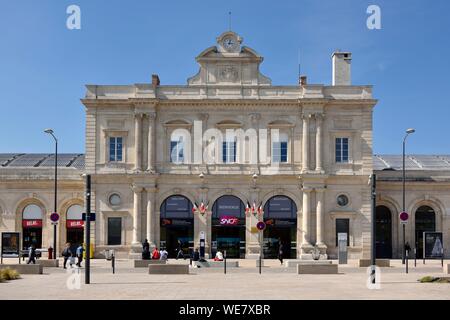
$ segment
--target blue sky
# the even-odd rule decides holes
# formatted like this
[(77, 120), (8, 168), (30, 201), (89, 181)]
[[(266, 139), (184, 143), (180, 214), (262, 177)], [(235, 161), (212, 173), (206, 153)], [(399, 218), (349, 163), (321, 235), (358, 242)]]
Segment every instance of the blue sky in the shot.
[[(53, 141), (41, 131), (47, 127), (53, 127), (59, 139), (61, 152), (84, 152), (84, 109), (79, 99), (84, 96), (84, 84), (128, 84), (150, 82), (152, 72), (159, 74), (162, 84), (185, 84), (187, 78), (195, 74), (199, 68), (193, 58), (204, 49), (214, 44), (217, 36), (228, 29), (228, 12), (232, 11), (232, 29), (244, 37), (244, 43), (265, 57), (260, 70), (277, 85), (293, 85), (297, 83), (299, 48), (303, 73), (308, 75), (309, 83), (331, 84), (331, 53), (337, 49), (353, 51), (352, 78), (353, 84), (374, 84), (374, 95), (379, 101), (374, 113), (374, 152), (389, 154), (401, 153), (401, 143), (405, 128), (414, 127), (417, 131), (408, 143), (408, 153), (425, 154), (450, 154), (449, 134), (447, 130), (450, 113), (449, 100), (446, 96), (450, 88), (450, 43), (448, 36), (450, 29), (450, 2), (446, 0), (427, 1), (423, 0), (366, 0), (228, 1), (196, 0), (189, 1), (99, 0), (17, 0), (1, 2), (0, 7), (0, 75), (1, 101), (0, 152), (53, 152)], [(81, 7), (81, 30), (67, 30), (66, 25), (66, 9), (71, 3)], [(372, 4), (380, 5), (382, 24), (382, 30), (368, 30), (366, 26), (367, 7)]]

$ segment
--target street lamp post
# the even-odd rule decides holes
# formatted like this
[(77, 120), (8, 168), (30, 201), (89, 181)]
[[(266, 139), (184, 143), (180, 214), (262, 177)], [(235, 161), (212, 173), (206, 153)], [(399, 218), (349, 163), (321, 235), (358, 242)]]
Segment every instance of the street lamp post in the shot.
[[(55, 142), (55, 151), (54, 172), (54, 176), (55, 174), (54, 181), (54, 212), (57, 213), (57, 168), (58, 148), (58, 141), (52, 129), (45, 129), (44, 132), (51, 135), (54, 138)], [(56, 259), (57, 249), (57, 225), (58, 224), (54, 223), (53, 238), (54, 239), (53, 244), (53, 259)]]
[[(415, 131), (416, 130), (411, 128), (406, 130), (406, 134), (403, 140), (403, 152), (402, 156), (403, 164), (403, 168), (402, 172), (403, 176), (402, 181), (403, 181), (402, 196), (402, 212), (405, 212), (405, 184), (406, 180), (405, 175), (405, 150), (406, 140), (409, 135), (415, 132)], [(403, 231), (403, 237), (402, 258), (402, 264), (405, 264), (405, 258), (406, 252), (405, 247), (406, 243), (405, 238), (405, 228), (406, 226), (404, 222), (402, 227)]]

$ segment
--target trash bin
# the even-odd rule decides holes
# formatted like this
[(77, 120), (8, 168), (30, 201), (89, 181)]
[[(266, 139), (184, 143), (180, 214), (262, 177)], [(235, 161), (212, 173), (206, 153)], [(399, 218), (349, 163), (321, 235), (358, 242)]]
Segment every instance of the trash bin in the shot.
[(50, 259), (48, 260), (53, 259), (53, 248), (50, 246), (48, 249), (48, 259)]
[[(90, 246), (90, 257), (91, 259), (94, 258), (94, 244), (91, 243)], [(86, 259), (86, 246), (84, 242), (83, 245), (83, 259)]]

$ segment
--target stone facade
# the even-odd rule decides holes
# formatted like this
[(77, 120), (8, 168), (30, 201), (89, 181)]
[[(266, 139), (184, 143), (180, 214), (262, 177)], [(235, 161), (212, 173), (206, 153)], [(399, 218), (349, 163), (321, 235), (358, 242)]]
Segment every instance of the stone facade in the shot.
[[(304, 77), (298, 86), (273, 86), (269, 78), (260, 73), (259, 68), (263, 58), (252, 49), (242, 46), (243, 39), (233, 32), (226, 32), (217, 38), (217, 44), (203, 51), (196, 59), (200, 66), (199, 72), (188, 80), (186, 85), (161, 85), (158, 76), (154, 75), (150, 84), (118, 85), (88, 85), (86, 95), (82, 100), (86, 113), (86, 152), (82, 168), (65, 167), (60, 170), (58, 209), (63, 220), (58, 226), (59, 248), (66, 242), (65, 214), (71, 205), (84, 203), (84, 183), (81, 173), (92, 174), (92, 209), (97, 217), (90, 234), (97, 255), (106, 248), (115, 248), (122, 256), (139, 257), (143, 239), (148, 239), (152, 247), (162, 245), (162, 206), (169, 197), (178, 195), (187, 198), (191, 204), (208, 204), (205, 214), (193, 213), (192, 246), (199, 247), (201, 234), (205, 235), (206, 254), (213, 248), (213, 206), (224, 195), (234, 195), (244, 204), (265, 204), (275, 196), (289, 197), (296, 209), (294, 226), (295, 231), (291, 258), (311, 259), (314, 244), (324, 257), (336, 258), (336, 219), (346, 219), (348, 223), (350, 258), (368, 258), (370, 254), (371, 201), (368, 180), (373, 171), (372, 132), (372, 113), (377, 101), (372, 96), (372, 87), (350, 85), (350, 53), (334, 53), (333, 58), (333, 86), (308, 84)], [(53, 189), (51, 168), (23, 168), (14, 166), (14, 160), (9, 160), (0, 170), (0, 212), (4, 213), (0, 221), (1, 230), (22, 230), (22, 214), (26, 204), (37, 204), (44, 211), (42, 247), (52, 243), (53, 232), (48, 217), (52, 211)], [(427, 202), (435, 207), (440, 220), (436, 227), (443, 230), (448, 244), (450, 197), (446, 198), (445, 192), (450, 180), (440, 183), (423, 183), (415, 187), (414, 193), (408, 193), (408, 209), (414, 210), (418, 204)], [(256, 143), (250, 143), (250, 139), (237, 140), (234, 154), (237, 160), (224, 163), (222, 144), (207, 138), (208, 128), (224, 133), (231, 129), (248, 133), (255, 129)], [(260, 251), (260, 242), (254, 227), (265, 215), (246, 214), (244, 225), (245, 258), (256, 258)], [(398, 182), (382, 181), (379, 186), (378, 198), (392, 209), (393, 217), (398, 213)], [(286, 148), (283, 161), (274, 161), (274, 132), (286, 138)], [(120, 218), (120, 243), (112, 245), (108, 229), (110, 218)], [(173, 147), (177, 145), (173, 138), (179, 133), (184, 134), (182, 161), (174, 161)], [(344, 137), (347, 152), (344, 161), (336, 161), (337, 141)], [(399, 256), (397, 231), (393, 231), (393, 257)], [(208, 162), (204, 152), (208, 147), (215, 160)], [(346, 203), (337, 202), (338, 196), (345, 196)], [(393, 218), (393, 230), (397, 230), (397, 219)], [(381, 177), (392, 175), (390, 171), (383, 171)], [(121, 201), (112, 202), (112, 195)], [(266, 135), (260, 133), (269, 128)], [(199, 131), (201, 139), (195, 139)]]

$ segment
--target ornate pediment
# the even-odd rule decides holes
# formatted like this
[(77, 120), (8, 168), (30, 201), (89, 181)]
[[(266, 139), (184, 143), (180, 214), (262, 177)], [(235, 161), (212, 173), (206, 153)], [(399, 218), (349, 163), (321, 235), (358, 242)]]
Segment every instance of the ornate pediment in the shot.
[(252, 49), (241, 45), (243, 40), (240, 36), (230, 30), (217, 37), (217, 45), (208, 48), (199, 54), (196, 59), (200, 66), (200, 70), (195, 76), (188, 79), (188, 85), (192, 86), (203, 85), (216, 85), (221, 86), (225, 85), (242, 86), (248, 85), (248, 86), (271, 85), (271, 80), (260, 73), (259, 66), (264, 58), (257, 53)]

